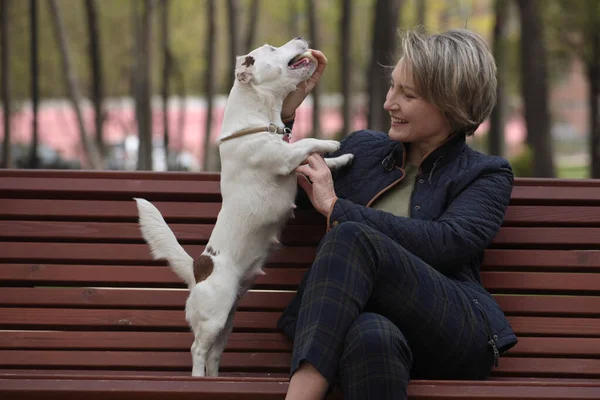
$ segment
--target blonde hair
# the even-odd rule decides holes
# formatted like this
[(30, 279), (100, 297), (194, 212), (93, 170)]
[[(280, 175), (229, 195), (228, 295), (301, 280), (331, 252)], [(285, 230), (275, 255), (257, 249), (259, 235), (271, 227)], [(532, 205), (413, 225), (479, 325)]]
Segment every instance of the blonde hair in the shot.
[(410, 74), (420, 96), (440, 109), (455, 132), (464, 132), (471, 136), (477, 128), (490, 114), (496, 103), (496, 64), (487, 44), (481, 36), (465, 29), (453, 29), (446, 32), (427, 36), (416, 30), (409, 30), (402, 36), (401, 57), (400, 62), (405, 72)]

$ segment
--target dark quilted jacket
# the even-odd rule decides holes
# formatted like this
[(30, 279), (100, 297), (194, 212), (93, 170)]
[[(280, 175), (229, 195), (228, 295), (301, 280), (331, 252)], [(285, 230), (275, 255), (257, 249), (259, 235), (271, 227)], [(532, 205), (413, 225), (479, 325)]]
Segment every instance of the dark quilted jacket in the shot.
[[(426, 156), (419, 168), (410, 204), (411, 218), (398, 217), (386, 212), (369, 208), (370, 204), (380, 195), (400, 182), (404, 176), (403, 165), (405, 152), (403, 145), (391, 140), (385, 133), (366, 130), (352, 133), (342, 141), (342, 146), (333, 156), (350, 153), (355, 155), (352, 166), (338, 172), (334, 178), (335, 189), (338, 197), (328, 220), (328, 228), (347, 221), (361, 222), (379, 230), (439, 271), (453, 279), (465, 282), (462, 286), (478, 303), (489, 323), (492, 333), (497, 336), (496, 344), (502, 353), (518, 341), (504, 314), (493, 298), (481, 285), (479, 270), (483, 257), (483, 250), (489, 245), (501, 226), (510, 197), (513, 183), (513, 174), (509, 163), (503, 158), (485, 155), (470, 148), (466, 143), (464, 135), (457, 135)], [(286, 313), (295, 312), (288, 309)]]

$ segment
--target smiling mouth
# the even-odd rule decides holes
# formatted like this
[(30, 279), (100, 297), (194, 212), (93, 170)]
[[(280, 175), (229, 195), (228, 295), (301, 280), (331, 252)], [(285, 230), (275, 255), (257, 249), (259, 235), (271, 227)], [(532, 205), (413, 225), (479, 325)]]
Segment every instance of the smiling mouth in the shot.
[(405, 120), (400, 118), (391, 117), (391, 119), (392, 123), (397, 124), (406, 124), (409, 122)]
[(291, 59), (288, 63), (288, 69), (299, 69), (310, 66), (312, 64), (317, 64), (316, 60), (309, 51), (302, 53), (297, 55)]

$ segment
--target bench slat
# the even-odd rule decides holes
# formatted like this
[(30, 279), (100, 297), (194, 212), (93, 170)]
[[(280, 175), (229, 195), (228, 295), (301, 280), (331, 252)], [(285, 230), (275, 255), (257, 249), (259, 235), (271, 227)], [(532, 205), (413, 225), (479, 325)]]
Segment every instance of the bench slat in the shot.
[[(127, 220), (134, 221), (138, 219), (137, 210), (133, 200), (117, 201), (61, 200), (28, 199), (0, 199), (0, 219), (75, 220)], [(600, 207), (584, 206), (522, 206), (510, 205), (507, 210), (504, 222), (504, 226), (519, 225), (533, 225), (554, 226), (565, 225), (592, 226), (600, 224)], [(214, 221), (221, 207), (221, 202), (185, 202), (159, 201), (153, 203), (161, 212), (167, 221)], [(304, 224), (325, 224), (325, 219), (319, 214), (312, 211), (296, 210), (297, 219)], [(291, 225), (296, 221), (290, 220)]]
[[(42, 241), (49, 240), (54, 241), (87, 242), (109, 241), (117, 243), (130, 242), (137, 242), (145, 244), (138, 224), (133, 222), (89, 222), (75, 221), (71, 222), (55, 221), (0, 221), (0, 239), (17, 241), (21, 239)], [(290, 225), (284, 229), (281, 241), (286, 244), (316, 245), (322, 237), (325, 230), (324, 226), (302, 226)], [(170, 227), (181, 244), (192, 243), (196, 244), (207, 242), (214, 228), (214, 224), (190, 224), (172, 223)]]
[[(62, 240), (80, 242), (109, 241), (119, 243), (126, 241), (144, 243), (138, 223), (132, 222), (98, 222), (76, 221), (71, 222), (57, 221), (0, 221), (0, 239), (17, 241), (23, 239), (43, 241), (47, 240), (58, 241)], [(600, 228), (572, 228), (560, 227), (552, 229), (540, 227), (503, 227), (493, 241), (493, 245), (510, 246), (568, 245), (585, 246), (600, 246)], [(209, 240), (215, 224), (172, 223), (170, 226), (180, 243), (203, 243)], [(317, 245), (324, 234), (324, 226), (305, 226), (289, 225), (283, 232), (282, 242), (290, 244), (304, 244)]]
[[(106, 308), (171, 309), (183, 310), (188, 294), (188, 289), (175, 290), (118, 288), (96, 288), (92, 287), (78, 288), (46, 288), (42, 287), (30, 288), (14, 288), (8, 287), (0, 289), (0, 306), (33, 307)], [(600, 296), (556, 296), (504, 295), (500, 294), (494, 296), (507, 315), (576, 316), (600, 316)], [(268, 310), (281, 311), (288, 305), (295, 293), (291, 291), (253, 291), (243, 297), (239, 305), (239, 310)]]
[(596, 273), (538, 273), (516, 272), (482, 272), (481, 277), (483, 285), (486, 289), (493, 291), (552, 291), (559, 292), (566, 291), (600, 293), (600, 274)]
[[(172, 352), (118, 351), (71, 351), (49, 350), (44, 351), (34, 350), (0, 350), (0, 358), (2, 365), (9, 367), (46, 368), (58, 367), (63, 368), (109, 368), (117, 366), (121, 368), (171, 369), (184, 370), (191, 368), (191, 356), (189, 351)], [(501, 360), (499, 367), (493, 370), (494, 375), (531, 376), (600, 377), (600, 359), (540, 358), (506, 357)], [(275, 372), (285, 372), (289, 367), (291, 360), (291, 353), (248, 353), (224, 352), (221, 361), (222, 370), (267, 370)]]
[[(0, 326), (11, 327), (30, 327), (38, 329), (47, 329), (68, 327), (83, 329), (116, 329), (129, 330), (152, 329), (189, 330), (188, 326), (184, 318), (184, 313), (178, 310), (168, 310), (110, 309), (106, 310), (92, 309), (18, 308), (0, 308)], [(508, 316), (509, 320), (518, 335), (546, 335), (586, 337), (600, 337), (600, 319), (583, 318), (538, 317)], [(257, 312), (241, 311), (235, 314), (234, 323), (234, 330), (254, 330), (273, 331), (277, 330), (276, 324), (281, 312)]]
[[(38, 350), (121, 350), (140, 351), (155, 350), (188, 351), (193, 340), (192, 332), (87, 332), (14, 330), (16, 331), (4, 331), (0, 338), (0, 349), (15, 350), (33, 349)], [(509, 351), (510, 356), (552, 356), (556, 357), (575, 356), (582, 358), (600, 358), (600, 338), (521, 337), (518, 344)], [(233, 332), (228, 341), (227, 351), (262, 352), (292, 352), (292, 343), (281, 333), (245, 333)]]
[[(55, 243), (41, 242), (0, 242), (0, 262), (17, 262), (66, 263), (88, 262), (92, 264), (103, 264), (140, 263), (146, 265), (156, 262), (151, 257), (147, 244), (124, 244), (112, 243), (108, 244), (96, 243), (61, 243), (59, 247)], [(311, 263), (316, 253), (315, 247), (295, 246), (287, 246), (274, 251), (268, 262), (270, 263), (301, 264)], [(206, 246), (198, 245), (183, 245), (184, 249), (191, 255), (200, 255)]]
[(489, 249), (484, 252), (484, 264), (481, 269), (508, 268), (516, 268), (520, 269), (525, 268), (553, 269), (560, 270), (600, 270), (600, 250), (541, 250)]

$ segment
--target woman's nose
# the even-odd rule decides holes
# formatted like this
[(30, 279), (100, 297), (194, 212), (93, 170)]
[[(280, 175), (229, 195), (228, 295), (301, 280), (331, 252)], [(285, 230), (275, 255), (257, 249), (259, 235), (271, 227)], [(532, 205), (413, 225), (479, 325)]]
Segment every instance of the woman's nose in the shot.
[(386, 98), (386, 100), (384, 103), (384, 109), (387, 111), (393, 111), (398, 109), (399, 107), (398, 103), (395, 100), (393, 96), (389, 96), (389, 94)]

